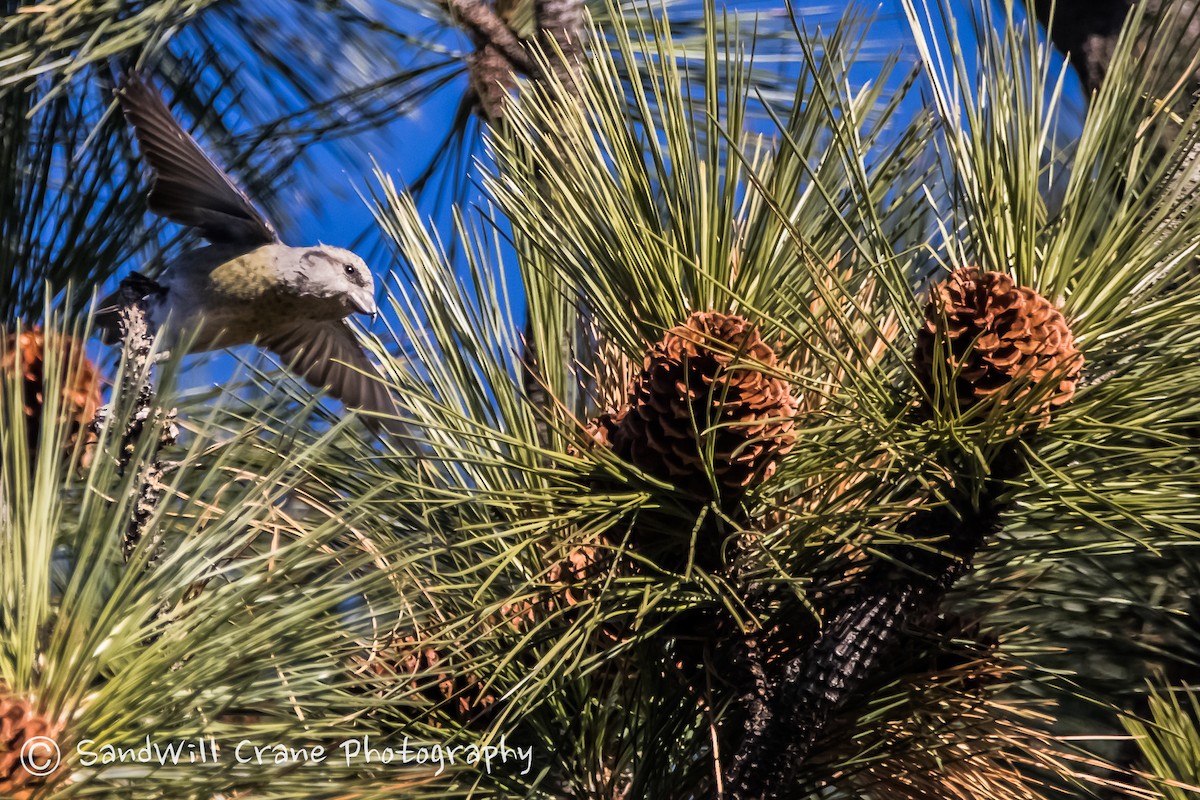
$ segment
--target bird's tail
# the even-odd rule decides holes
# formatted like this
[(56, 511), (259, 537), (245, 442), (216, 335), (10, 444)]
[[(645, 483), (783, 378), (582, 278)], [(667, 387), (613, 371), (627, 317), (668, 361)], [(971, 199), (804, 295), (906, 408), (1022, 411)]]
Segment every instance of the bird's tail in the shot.
[(165, 293), (166, 289), (154, 280), (138, 272), (133, 272), (124, 279), (118, 289), (98, 302), (93, 316), (95, 328), (100, 334), (102, 342), (109, 346), (120, 342), (119, 321), (119, 313), (130, 296), (144, 298)]

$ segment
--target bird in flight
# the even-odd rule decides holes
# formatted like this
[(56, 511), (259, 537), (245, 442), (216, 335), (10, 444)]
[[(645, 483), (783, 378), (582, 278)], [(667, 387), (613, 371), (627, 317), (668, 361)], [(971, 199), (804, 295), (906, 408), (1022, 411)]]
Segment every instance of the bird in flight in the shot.
[[(254, 343), (275, 353), (292, 371), (354, 408), (390, 416), (397, 411), (389, 391), (345, 320), (351, 313), (377, 314), (372, 273), (361, 258), (348, 250), (325, 245), (294, 247), (282, 243), (273, 225), (174, 118), (158, 91), (136, 72), (125, 75), (116, 94), (153, 176), (148, 200), (151, 212), (198, 231), (210, 244), (177, 257), (154, 281), (142, 278), (150, 320), (158, 327), (168, 324), (168, 341), (189, 344), (191, 352)], [(114, 300), (102, 301), (95, 320), (110, 342), (116, 340)]]

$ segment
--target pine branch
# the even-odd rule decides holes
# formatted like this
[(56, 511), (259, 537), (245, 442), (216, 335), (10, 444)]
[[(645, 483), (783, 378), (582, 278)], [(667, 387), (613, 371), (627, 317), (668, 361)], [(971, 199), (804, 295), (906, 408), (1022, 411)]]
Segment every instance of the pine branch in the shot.
[(503, 119), (504, 102), (509, 93), (516, 88), (514, 65), (499, 48), (487, 41), (478, 42), (476, 51), (469, 57), (470, 77), (470, 95), (477, 102), (476, 110), (482, 111), (485, 119), (494, 122)]
[(534, 6), (539, 42), (550, 60), (550, 65), (564, 88), (573, 93), (577, 90), (577, 83), (584, 55), (582, 38), (584, 34), (585, 8), (582, 0), (535, 0)]
[(1055, 47), (1068, 56), (1079, 75), (1088, 96), (1098, 89), (1108, 70), (1121, 29), (1133, 5), (1130, 0), (1056, 0), (1033, 0), (1031, 9), (1046, 28), (1049, 39)]
[(744, 734), (726, 779), (730, 800), (790, 797), (798, 775), (834, 714), (853, 700), (878, 671), (886, 656), (902, 639), (910, 624), (935, 612), (946, 591), (971, 569), (975, 552), (998, 527), (1002, 507), (995, 502), (1004, 481), (1019, 474), (1019, 462), (1010, 448), (998, 458), (976, 508), (964, 501), (939, 506), (907, 518), (896, 529), (907, 540), (937, 542), (937, 550), (896, 544), (884, 550), (861, 580), (839, 604), (815, 643), (788, 659), (773, 660), (751, 641), (745, 651), (754, 683)]
[(477, 48), (482, 49), (485, 45), (493, 47), (514, 67), (527, 74), (534, 74), (535, 66), (533, 62), (520, 39), (496, 13), (493, 9), (482, 0), (446, 0), (446, 7), (460, 23), (476, 40)]
[(542, 67), (527, 49), (536, 41), (548, 60), (550, 69), (567, 92), (574, 94), (577, 90), (584, 53), (582, 45), (586, 9), (582, 0), (538, 0), (534, 8), (536, 39), (520, 37), (496, 11), (482, 0), (446, 0), (446, 6), (473, 40), (476, 50), (469, 58), (471, 88), (488, 121), (497, 122), (503, 118), (505, 97), (516, 88), (516, 74), (522, 74), (534, 80), (544, 77)]

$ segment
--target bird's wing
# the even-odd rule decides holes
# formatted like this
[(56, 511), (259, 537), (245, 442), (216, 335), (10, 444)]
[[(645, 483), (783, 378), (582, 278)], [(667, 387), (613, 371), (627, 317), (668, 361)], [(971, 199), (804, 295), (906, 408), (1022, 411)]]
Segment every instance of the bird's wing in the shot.
[(127, 119), (133, 127), (145, 159), (155, 172), (149, 199), (150, 210), (178, 223), (197, 228), (205, 238), (214, 243), (243, 245), (250, 249), (279, 240), (276, 231), (269, 221), (255, 209), (249, 199), (209, 157), (173, 116), (160, 95), (140, 74), (133, 72), (124, 76), (117, 95)]
[(397, 409), (387, 386), (367, 357), (348, 325), (343, 321), (317, 323), (306, 321), (291, 324), (259, 340), (262, 345), (278, 355), (289, 368), (315, 386), (327, 388), (331, 394), (350, 407), (395, 417)]

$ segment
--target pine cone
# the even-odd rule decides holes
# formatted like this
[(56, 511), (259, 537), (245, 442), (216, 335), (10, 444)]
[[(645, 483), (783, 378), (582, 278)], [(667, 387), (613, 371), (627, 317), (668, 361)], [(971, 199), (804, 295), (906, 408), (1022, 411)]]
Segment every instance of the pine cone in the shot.
[(598, 442), (610, 442), (617, 454), (646, 472), (700, 496), (712, 497), (712, 488), (705, 472), (704, 456), (710, 441), (713, 446), (713, 467), (722, 500), (733, 500), (774, 472), (778, 458), (790, 450), (794, 442), (792, 430), (797, 404), (786, 382), (760, 370), (776, 366), (776, 352), (762, 340), (753, 325), (740, 316), (710, 311), (693, 313), (684, 324), (673, 328), (645, 354), (643, 371), (630, 384), (627, 407), (617, 415), (602, 417), (591, 425)]
[[(963, 410), (999, 392), (1003, 405), (1019, 404), (1032, 393), (1038, 394), (1029, 413), (1042, 424), (1048, 422), (1050, 410), (1071, 400), (1084, 362), (1062, 313), (1050, 302), (1029, 287), (1017, 287), (1009, 275), (970, 267), (957, 270), (947, 279), (933, 288), (925, 312), (925, 325), (919, 330), (914, 362), (919, 380), (932, 395), (940, 371), (953, 378), (953, 389)], [(944, 369), (935, 368), (939, 341)]]
[(587, 583), (602, 574), (608, 567), (608, 550), (588, 545), (580, 545), (552, 564), (546, 573), (547, 593), (539, 598), (523, 600), (501, 607), (501, 616), (513, 630), (519, 633), (527, 630), (537, 623), (540, 617), (554, 614), (564, 607), (574, 606), (590, 598)]
[[(89, 428), (101, 404), (101, 381), (99, 371), (87, 356), (84, 344), (65, 334), (50, 337), (50, 344), (59, 349), (56, 360), (63, 380), (62, 415), (72, 429), (66, 446), (73, 447), (77, 436), (83, 435), (88, 437), (82, 462), (85, 467), (91, 462), (91, 451), (96, 438)], [(42, 425), (42, 410), (45, 400), (45, 373), (47, 338), (43, 330), (36, 327), (19, 333), (9, 333), (0, 349), (0, 375), (17, 372), (23, 381), (24, 410), (29, 447), (35, 448)]]
[(485, 714), (495, 702), (495, 695), (483, 692), (483, 681), (472, 672), (463, 673), (460, 667), (446, 663), (438, 649), (429, 646), (416, 635), (408, 634), (397, 638), (392, 646), (372, 656), (368, 663), (370, 670), (378, 676), (389, 680), (395, 678), (407, 682), (410, 688), (421, 693), (433, 705), (443, 706), (452, 717), (461, 722), (468, 722)]
[[(31, 796), (35, 789), (52, 779), (53, 773), (40, 776), (26, 767), (44, 767), (50, 754), (40, 749), (30, 754), (22, 753), (23, 749), (30, 740), (36, 737), (54, 738), (55, 727), (35, 710), (29, 702), (8, 694), (4, 686), (0, 684), (0, 797), (22, 800)], [(36, 759), (27, 765), (24, 758), (29, 754)]]

